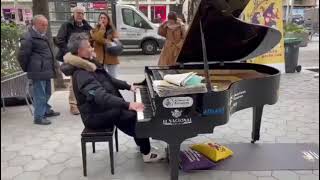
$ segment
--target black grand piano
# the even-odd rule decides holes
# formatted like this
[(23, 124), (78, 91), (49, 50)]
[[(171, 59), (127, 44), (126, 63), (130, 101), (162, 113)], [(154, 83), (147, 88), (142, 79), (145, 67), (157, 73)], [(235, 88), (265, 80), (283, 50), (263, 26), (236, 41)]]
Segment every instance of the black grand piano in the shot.
[[(245, 60), (264, 54), (277, 45), (281, 38), (281, 34), (278, 30), (268, 27), (246, 23), (238, 19), (249, 0), (202, 0), (188, 31), (182, 48), (177, 58), (178, 65), (161, 67), (145, 67), (145, 82), (138, 84), (139, 88), (135, 95), (135, 101), (145, 103), (145, 111), (138, 113), (136, 128), (136, 135), (140, 138), (151, 137), (155, 139), (165, 141), (168, 145), (168, 150), (171, 173), (171, 180), (178, 180), (179, 156), (180, 145), (183, 141), (201, 134), (213, 133), (214, 127), (228, 123), (230, 115), (237, 111), (247, 108), (253, 107), (252, 142), (259, 141), (261, 120), (264, 104), (271, 105), (277, 103), (279, 92), (280, 72), (276, 69), (265, 65), (245, 63)], [(205, 77), (208, 93), (190, 94), (160, 98), (153, 88), (153, 80), (161, 80), (165, 74), (192, 72)]]

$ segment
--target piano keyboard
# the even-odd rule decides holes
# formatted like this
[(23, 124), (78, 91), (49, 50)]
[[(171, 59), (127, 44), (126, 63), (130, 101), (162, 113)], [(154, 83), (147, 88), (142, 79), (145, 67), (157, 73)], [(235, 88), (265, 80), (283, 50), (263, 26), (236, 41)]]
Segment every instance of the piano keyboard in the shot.
[(135, 97), (135, 102), (143, 103), (145, 107), (143, 112), (137, 112), (137, 121), (139, 122), (143, 122), (150, 121), (152, 116), (153, 116), (152, 110), (151, 103), (148, 96), (147, 88), (144, 86), (139, 86), (136, 90), (134, 97)]

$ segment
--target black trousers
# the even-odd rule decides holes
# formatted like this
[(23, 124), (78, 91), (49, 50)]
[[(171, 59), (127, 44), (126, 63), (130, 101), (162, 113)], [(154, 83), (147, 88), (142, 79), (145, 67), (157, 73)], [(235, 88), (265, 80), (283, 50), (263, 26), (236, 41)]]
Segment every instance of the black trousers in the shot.
[(87, 119), (83, 121), (86, 127), (94, 129), (109, 128), (113, 127), (114, 125), (123, 132), (128, 135), (134, 138), (134, 139), (136, 143), (140, 148), (140, 152), (145, 155), (150, 153), (151, 147), (149, 138), (136, 138), (135, 128), (137, 119), (137, 113), (134, 111), (127, 110), (121, 109), (113, 109), (107, 112), (91, 115), (87, 117), (83, 117), (82, 119)]

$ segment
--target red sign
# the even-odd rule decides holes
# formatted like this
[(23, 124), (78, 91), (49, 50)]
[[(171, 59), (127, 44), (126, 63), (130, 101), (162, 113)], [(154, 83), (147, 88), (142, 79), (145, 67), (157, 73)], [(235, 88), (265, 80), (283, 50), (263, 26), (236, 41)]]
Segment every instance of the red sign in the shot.
[(107, 9), (107, 3), (105, 2), (93, 2), (93, 7), (94, 9), (103, 10)]

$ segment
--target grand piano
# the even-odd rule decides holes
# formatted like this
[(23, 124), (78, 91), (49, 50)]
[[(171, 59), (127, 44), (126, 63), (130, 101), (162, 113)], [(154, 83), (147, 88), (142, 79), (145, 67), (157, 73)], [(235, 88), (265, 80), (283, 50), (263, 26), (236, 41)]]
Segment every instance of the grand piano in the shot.
[[(137, 114), (136, 135), (140, 138), (152, 137), (154, 139), (165, 141), (168, 145), (168, 151), (171, 180), (178, 180), (180, 146), (183, 141), (201, 134), (212, 133), (215, 127), (226, 124), (233, 113), (247, 108), (253, 108), (252, 134), (252, 143), (259, 140), (261, 120), (264, 105), (271, 105), (277, 102), (279, 94), (280, 72), (276, 69), (265, 65), (246, 63), (244, 61), (266, 53), (278, 44), (281, 38), (281, 33), (273, 28), (244, 22), (238, 19), (249, 0), (201, 0), (189, 29), (181, 50), (177, 58), (177, 66), (145, 66), (145, 79), (142, 83), (136, 84), (139, 88), (135, 94), (135, 101), (145, 103), (145, 110)], [(189, 94), (167, 97), (159, 97), (153, 88), (153, 80), (162, 80), (165, 74), (178, 74), (192, 71), (204, 76), (207, 89), (207, 93)]]

